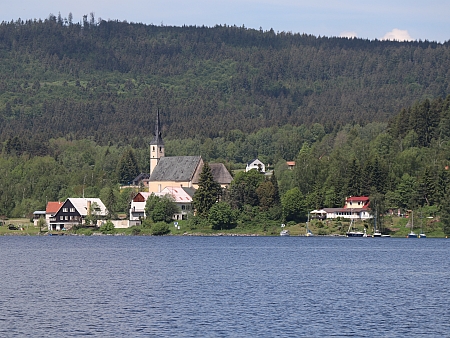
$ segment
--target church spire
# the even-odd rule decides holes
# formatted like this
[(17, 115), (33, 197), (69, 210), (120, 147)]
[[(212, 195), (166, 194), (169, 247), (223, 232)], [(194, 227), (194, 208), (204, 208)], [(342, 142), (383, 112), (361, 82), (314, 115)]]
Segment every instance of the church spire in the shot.
[(157, 112), (157, 116), (156, 120), (154, 137), (152, 141), (150, 143), (150, 177), (154, 170), (156, 166), (157, 166), (160, 159), (165, 156), (165, 154), (164, 143), (161, 135), (160, 118), (160, 113), (158, 108)]
[(158, 108), (157, 113), (157, 115), (155, 127), (154, 137), (152, 141), (149, 143), (152, 145), (164, 145), (161, 134), (160, 119), (160, 112)]

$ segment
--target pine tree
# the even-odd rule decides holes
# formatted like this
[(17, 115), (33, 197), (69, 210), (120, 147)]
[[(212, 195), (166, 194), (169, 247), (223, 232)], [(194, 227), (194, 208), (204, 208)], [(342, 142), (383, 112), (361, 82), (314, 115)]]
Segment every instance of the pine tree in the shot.
[(355, 158), (351, 162), (349, 170), (349, 176), (347, 185), (348, 189), (348, 196), (360, 196), (361, 192), (361, 170)]
[(117, 172), (118, 178), (120, 183), (126, 184), (130, 184), (133, 179), (139, 174), (138, 166), (136, 158), (135, 158), (133, 150), (131, 149), (126, 150), (122, 156), (118, 164)]
[(221, 188), (219, 184), (214, 180), (211, 169), (208, 163), (205, 161), (202, 171), (200, 175), (199, 184), (199, 188), (195, 193), (193, 199), (193, 204), (195, 208), (198, 215), (203, 217), (207, 216), (210, 209), (219, 199), (221, 194)]

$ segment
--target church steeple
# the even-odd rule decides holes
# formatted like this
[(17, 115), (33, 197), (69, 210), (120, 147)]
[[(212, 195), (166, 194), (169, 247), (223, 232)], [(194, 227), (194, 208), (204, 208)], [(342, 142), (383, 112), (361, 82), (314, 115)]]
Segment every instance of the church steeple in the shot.
[(161, 136), (160, 117), (160, 113), (158, 108), (157, 112), (157, 116), (156, 120), (154, 137), (152, 141), (149, 143), (152, 145), (164, 145), (164, 143)]
[(160, 118), (160, 112), (158, 108), (157, 112), (157, 116), (156, 120), (154, 137), (150, 143), (150, 176), (157, 165), (159, 161), (160, 158), (164, 157), (164, 143), (161, 135)]

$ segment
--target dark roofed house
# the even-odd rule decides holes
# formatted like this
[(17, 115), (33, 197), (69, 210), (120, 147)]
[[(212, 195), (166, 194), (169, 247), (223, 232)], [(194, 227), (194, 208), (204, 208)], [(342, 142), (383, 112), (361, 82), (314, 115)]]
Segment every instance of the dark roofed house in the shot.
[(141, 186), (148, 187), (148, 183), (150, 175), (151, 174), (145, 173), (140, 173), (137, 177), (133, 179), (132, 184), (134, 186)]

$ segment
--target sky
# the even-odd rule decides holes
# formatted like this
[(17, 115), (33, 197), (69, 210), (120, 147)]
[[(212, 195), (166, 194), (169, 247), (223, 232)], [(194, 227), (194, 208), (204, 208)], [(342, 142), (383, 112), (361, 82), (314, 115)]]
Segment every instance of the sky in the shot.
[(139, 23), (176, 26), (192, 25), (212, 27), (219, 24), (242, 26), (249, 28), (268, 30), (272, 29), (276, 32), (306, 33), (317, 36), (338, 37), (354, 37), (372, 40), (377, 39), (404, 40), (424, 40), (442, 42), (450, 40), (450, 0), (444, 0), (317, 0), (108, 0), (13, 0), (1, 0), (0, 21), (39, 19), (46, 19), (51, 14), (66, 18), (72, 13), (74, 22), (81, 22), (83, 15), (94, 13), (95, 20), (115, 20)]

